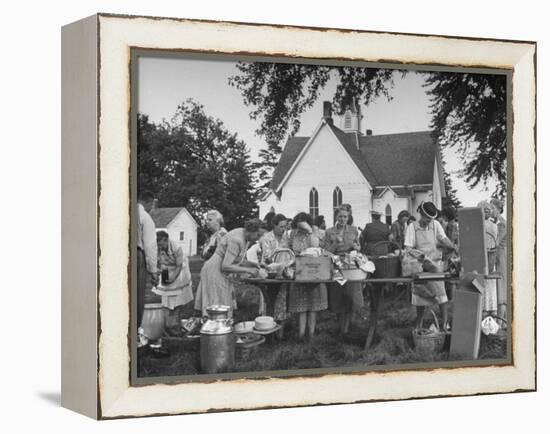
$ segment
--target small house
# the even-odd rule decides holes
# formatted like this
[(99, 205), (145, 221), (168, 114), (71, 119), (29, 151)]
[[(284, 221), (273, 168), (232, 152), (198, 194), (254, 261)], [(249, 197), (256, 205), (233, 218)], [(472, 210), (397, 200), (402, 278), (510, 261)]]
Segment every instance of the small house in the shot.
[(149, 213), (154, 221), (157, 230), (165, 230), (169, 235), (170, 240), (174, 241), (182, 247), (185, 254), (192, 256), (197, 254), (197, 235), (198, 225), (196, 221), (188, 211), (183, 207), (159, 208), (155, 206)]

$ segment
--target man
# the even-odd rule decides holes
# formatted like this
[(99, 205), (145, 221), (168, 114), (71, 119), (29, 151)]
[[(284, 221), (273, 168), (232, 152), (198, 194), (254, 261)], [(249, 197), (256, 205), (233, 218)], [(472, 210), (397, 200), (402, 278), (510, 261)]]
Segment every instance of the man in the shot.
[(497, 301), (498, 305), (497, 310), (497, 315), (506, 320), (507, 298), (507, 230), (506, 221), (502, 215), (504, 211), (504, 203), (498, 199), (493, 199), (489, 202), (498, 210), (498, 215), (495, 216), (497, 225), (496, 254), (496, 270), (502, 277), (497, 282)]
[[(380, 247), (375, 248), (375, 245), (380, 242), (389, 240), (390, 232), (388, 225), (381, 222), (381, 213), (374, 210), (370, 212), (372, 220), (372, 222), (365, 225), (360, 237), (360, 241), (361, 251), (369, 256), (374, 255), (383, 255), (388, 253), (388, 248), (387, 244)], [(369, 333), (367, 337), (366, 347), (370, 346), (375, 332), (381, 298), (383, 291), (387, 284), (383, 283), (369, 283), (367, 285), (370, 302), (371, 318), (369, 321)]]
[(138, 203), (137, 207), (138, 215), (137, 256), (138, 287), (137, 302), (137, 326), (140, 327), (143, 316), (145, 301), (145, 295), (148, 278), (154, 287), (158, 284), (157, 265), (157, 241), (155, 225), (149, 213), (153, 207), (154, 197), (152, 193), (148, 191), (143, 191), (138, 196)]
[(384, 241), (388, 241), (390, 233), (389, 226), (381, 222), (381, 213), (375, 210), (371, 211), (372, 222), (367, 224), (361, 234), (360, 241), (362, 251), (368, 255), (374, 255), (372, 254), (381, 255), (387, 253), (387, 246), (374, 250), (374, 246), (378, 243)]

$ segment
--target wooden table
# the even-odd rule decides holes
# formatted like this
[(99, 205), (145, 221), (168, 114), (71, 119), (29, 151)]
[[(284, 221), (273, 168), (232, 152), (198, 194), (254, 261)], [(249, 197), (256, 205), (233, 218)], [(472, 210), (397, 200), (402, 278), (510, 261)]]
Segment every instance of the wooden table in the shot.
[[(444, 277), (438, 276), (432, 277), (417, 278), (409, 277), (385, 278), (367, 278), (360, 280), (347, 280), (346, 283), (364, 283), (369, 291), (370, 305), (370, 310), (371, 314), (369, 318), (367, 336), (364, 348), (368, 349), (372, 344), (376, 331), (381, 303), (380, 302), (384, 284), (389, 283), (402, 283), (407, 287), (412, 284), (433, 281), (444, 281), (456, 284), (460, 282), (459, 278), (447, 276)], [(299, 281), (287, 279), (268, 279), (246, 278), (242, 281), (256, 285), (258, 285), (264, 296), (266, 304), (266, 314), (270, 316), (274, 316), (274, 306), (278, 291), (283, 284), (287, 285), (294, 283), (337, 283), (335, 279), (319, 280), (301, 280)], [(486, 276), (482, 276), (486, 279), (501, 279), (499, 273)]]

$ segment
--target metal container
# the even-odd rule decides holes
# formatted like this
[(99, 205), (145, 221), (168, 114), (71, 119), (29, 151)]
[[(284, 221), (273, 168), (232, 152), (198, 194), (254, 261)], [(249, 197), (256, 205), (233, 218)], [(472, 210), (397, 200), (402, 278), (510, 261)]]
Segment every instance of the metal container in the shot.
[(150, 340), (158, 340), (163, 334), (166, 318), (166, 312), (161, 303), (145, 304), (141, 327), (144, 335)]
[(201, 328), (200, 335), (200, 351), (201, 369), (203, 373), (211, 374), (215, 373), (228, 372), (233, 369), (235, 360), (235, 337), (233, 331), (233, 321), (229, 318), (230, 310), (229, 306), (216, 305), (207, 307), (206, 311), (208, 316)]

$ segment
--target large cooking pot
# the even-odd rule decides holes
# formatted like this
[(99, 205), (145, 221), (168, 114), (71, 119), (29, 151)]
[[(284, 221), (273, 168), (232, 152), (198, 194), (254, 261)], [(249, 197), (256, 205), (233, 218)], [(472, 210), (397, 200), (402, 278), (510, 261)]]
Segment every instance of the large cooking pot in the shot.
[(200, 331), (200, 352), (201, 368), (202, 372), (208, 374), (215, 373), (228, 372), (232, 370), (234, 366), (235, 356), (235, 339), (233, 331), (233, 321), (229, 317), (231, 309), (230, 306), (218, 305), (214, 305), (206, 307), (207, 316)]

